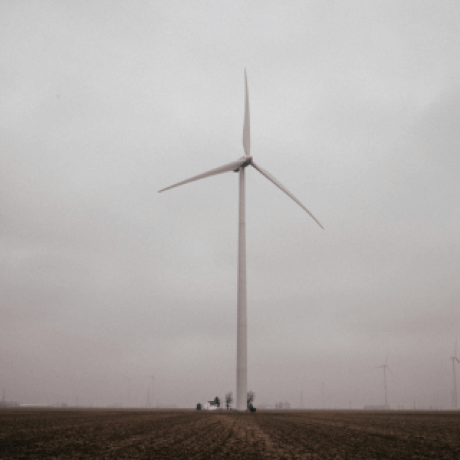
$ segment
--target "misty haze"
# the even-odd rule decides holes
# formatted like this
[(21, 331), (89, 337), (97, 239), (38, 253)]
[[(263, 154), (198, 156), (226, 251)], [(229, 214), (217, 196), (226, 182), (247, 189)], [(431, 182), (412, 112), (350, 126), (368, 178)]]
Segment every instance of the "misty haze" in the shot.
[[(247, 391), (254, 391), (255, 418), (269, 410), (458, 410), (457, 384), (460, 286), (460, 128), (460, 4), (454, 1), (367, 2), (362, 0), (328, 3), (315, 1), (191, 2), (17, 2), (7, 0), (0, 3), (0, 224), (0, 406), (139, 409), (214, 409), (216, 396), (224, 410), (227, 394), (232, 393), (231, 409), (246, 410)], [(237, 309), (241, 267), (239, 194), (242, 169), (245, 175), (245, 277), (247, 313), (247, 364), (237, 386)], [(160, 189), (229, 163), (226, 172), (159, 193)]]

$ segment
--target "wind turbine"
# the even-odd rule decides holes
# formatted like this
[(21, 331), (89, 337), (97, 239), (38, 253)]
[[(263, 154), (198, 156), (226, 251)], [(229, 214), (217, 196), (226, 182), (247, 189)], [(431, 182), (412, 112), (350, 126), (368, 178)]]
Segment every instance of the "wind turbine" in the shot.
[(154, 374), (149, 377), (152, 379), (152, 403), (153, 407), (155, 406), (154, 397), (154, 386), (156, 371)]
[(388, 353), (385, 360), (385, 364), (380, 366), (375, 367), (375, 369), (379, 368), (383, 368), (384, 377), (384, 381), (385, 401), (385, 408), (388, 409), (387, 387), (387, 383), (386, 372), (387, 369), (392, 373), (391, 369), (389, 368), (387, 364), (388, 358)]
[(246, 235), (245, 198), (245, 168), (251, 166), (284, 192), (312, 217), (319, 226), (323, 228), (319, 222), (307, 208), (290, 192), (268, 172), (254, 162), (250, 152), (250, 121), (248, 89), (246, 71), (245, 72), (245, 106), (243, 132), (243, 140), (244, 156), (232, 162), (177, 183), (163, 189), (159, 192), (215, 175), (233, 171), (239, 173), (239, 212), (238, 265), (237, 302), (237, 399), (236, 409), (244, 412), (247, 408), (247, 332), (246, 275)]
[(147, 409), (151, 408), (150, 397), (150, 388), (148, 387), (147, 397), (146, 402), (146, 407)]
[(148, 387), (148, 392), (146, 406), (147, 404), (147, 408), (151, 408), (154, 407), (154, 382), (157, 371), (155, 371), (153, 375), (146, 376), (148, 377), (146, 378), (152, 379), (152, 403), (150, 400), (150, 387)]
[(460, 363), (460, 361), (457, 357), (457, 341), (456, 339), (454, 350), (454, 355), (449, 359), (452, 359), (453, 371), (453, 381), (454, 385), (453, 396), (453, 402), (454, 410), (457, 410), (458, 406), (457, 405), (457, 394), (456, 373), (455, 364), (456, 362)]

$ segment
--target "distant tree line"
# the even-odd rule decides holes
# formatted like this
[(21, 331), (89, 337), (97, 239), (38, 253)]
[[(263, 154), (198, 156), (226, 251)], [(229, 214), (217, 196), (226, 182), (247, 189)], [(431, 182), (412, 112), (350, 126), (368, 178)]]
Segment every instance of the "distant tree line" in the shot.
[(275, 404), (275, 409), (289, 409), (291, 408), (289, 403), (287, 402), (280, 402)]

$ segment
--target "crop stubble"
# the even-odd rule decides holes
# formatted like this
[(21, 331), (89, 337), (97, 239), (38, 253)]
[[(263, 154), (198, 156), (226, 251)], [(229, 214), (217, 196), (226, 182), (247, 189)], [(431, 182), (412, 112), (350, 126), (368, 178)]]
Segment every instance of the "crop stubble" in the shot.
[(460, 413), (415, 412), (293, 411), (261, 411), (254, 414), (231, 411), (147, 410), (17, 409), (0, 409), (0, 458), (26, 457), (31, 458), (96, 458), (152, 458), (156, 457), (183, 458), (315, 458), (336, 459), (433, 458), (460, 459)]

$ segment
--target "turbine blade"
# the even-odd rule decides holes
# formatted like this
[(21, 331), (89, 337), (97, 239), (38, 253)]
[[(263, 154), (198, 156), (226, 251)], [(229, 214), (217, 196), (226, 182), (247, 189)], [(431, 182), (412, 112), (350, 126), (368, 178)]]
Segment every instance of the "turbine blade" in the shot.
[(220, 174), (236, 170), (242, 165), (248, 162), (248, 157), (244, 157), (238, 160), (219, 167), (208, 171), (185, 180), (172, 185), (163, 189), (159, 190), (159, 193), (184, 184), (206, 178), (211, 176)]
[(324, 228), (321, 224), (307, 208), (290, 192), (268, 172), (253, 162), (251, 162), (252, 166), (268, 179), (285, 193), (292, 199), (302, 208), (307, 212), (320, 227), (324, 229)]
[(457, 355), (457, 338), (455, 342), (454, 354), (455, 358)]
[(386, 366), (387, 368), (394, 377), (397, 377), (395, 375), (388, 366)]
[(247, 81), (246, 70), (245, 71), (245, 112), (244, 116), (243, 137), (243, 145), (246, 156), (250, 156), (250, 122), (249, 101)]

